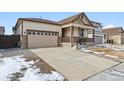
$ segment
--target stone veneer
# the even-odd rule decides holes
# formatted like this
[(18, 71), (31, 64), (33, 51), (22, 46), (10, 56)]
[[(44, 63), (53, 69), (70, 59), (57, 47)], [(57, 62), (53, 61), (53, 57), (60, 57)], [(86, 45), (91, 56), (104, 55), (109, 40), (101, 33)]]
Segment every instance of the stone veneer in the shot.
[(27, 49), (28, 48), (27, 45), (27, 35), (21, 35), (20, 38), (21, 48), (23, 49)]

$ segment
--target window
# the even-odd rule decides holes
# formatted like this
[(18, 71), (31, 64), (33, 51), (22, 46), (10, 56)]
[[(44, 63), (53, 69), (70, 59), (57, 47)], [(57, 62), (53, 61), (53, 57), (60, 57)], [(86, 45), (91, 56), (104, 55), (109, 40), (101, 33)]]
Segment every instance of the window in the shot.
[(29, 35), (31, 35), (31, 32), (28, 32)]
[(43, 33), (40, 34), (43, 35)]
[(40, 35), (39, 31), (38, 33), (37, 31), (37, 35)]
[(51, 33), (48, 34), (51, 35)]
[(54, 35), (54, 33), (51, 34)]
[(58, 33), (55, 33), (55, 37), (57, 34)]
[(47, 35), (47, 33), (44, 34)]
[(35, 35), (35, 32), (33, 32), (33, 35)]

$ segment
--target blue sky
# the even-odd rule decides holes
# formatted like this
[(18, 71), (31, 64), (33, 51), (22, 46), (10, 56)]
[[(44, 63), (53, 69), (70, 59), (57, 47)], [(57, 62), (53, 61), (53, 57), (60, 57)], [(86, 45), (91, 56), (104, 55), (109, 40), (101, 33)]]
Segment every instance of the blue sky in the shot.
[[(5, 27), (5, 31), (6, 30), (5, 34), (12, 34), (12, 26), (14, 26), (15, 25), (18, 18), (26, 17), (30, 17), (28, 18), (33, 17), (42, 18), (50, 20), (57, 21), (70, 16), (77, 14), (79, 12), (37, 12), (39, 13), (35, 12), (32, 13), (28, 12), (15, 12), (17, 13), (9, 12), (11, 13), (7, 12), (1, 12), (0, 15), (0, 25), (6, 26)], [(116, 13), (110, 12), (86, 12), (86, 13), (89, 18), (90, 19), (96, 21), (101, 22), (105, 28), (110, 27), (116, 27), (120, 26), (124, 27), (124, 12), (120, 13), (121, 12), (114, 12)]]

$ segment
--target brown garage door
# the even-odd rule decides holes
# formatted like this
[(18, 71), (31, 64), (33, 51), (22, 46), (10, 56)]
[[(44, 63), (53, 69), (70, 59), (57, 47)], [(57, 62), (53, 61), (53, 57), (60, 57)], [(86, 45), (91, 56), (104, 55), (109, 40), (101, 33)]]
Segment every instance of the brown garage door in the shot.
[(28, 31), (28, 48), (38, 48), (53, 47), (57, 47), (58, 45), (58, 33), (57, 32), (53, 32), (41, 31)]

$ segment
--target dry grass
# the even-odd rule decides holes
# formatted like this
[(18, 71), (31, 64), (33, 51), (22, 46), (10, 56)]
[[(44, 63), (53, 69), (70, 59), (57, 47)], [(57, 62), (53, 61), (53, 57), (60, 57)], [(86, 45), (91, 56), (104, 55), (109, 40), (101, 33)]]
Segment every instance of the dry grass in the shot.
[(40, 71), (39, 73), (43, 73), (48, 74), (52, 72), (50, 71), (55, 71), (55, 69), (54, 69), (50, 66), (44, 61), (38, 57), (24, 57), (27, 59), (24, 61), (29, 62), (33, 60), (35, 62), (37, 62), (32, 65), (33, 66), (37, 66), (35, 67), (40, 69)]
[(120, 57), (118, 58), (124, 59), (124, 52), (118, 51), (111, 51), (110, 50), (109, 55), (116, 56)]
[[(12, 50), (8, 51), (10, 50), (7, 51), (2, 53), (2, 54), (4, 57), (8, 57), (20, 55), (24, 55), (23, 59), (24, 57), (26, 60), (24, 61), (29, 62), (33, 60), (35, 62), (37, 62), (32, 65), (33, 66), (37, 66), (35, 67), (40, 69), (40, 72), (38, 73), (43, 73), (48, 74), (52, 72), (50, 71), (57, 71), (49, 65), (43, 60), (39, 57), (29, 50), (18, 50), (10, 51)], [(12, 73), (14, 74), (10, 76), (12, 77), (10, 77), (12, 81), (19, 81), (19, 77), (22, 77), (23, 76), (22, 73), (16, 72), (18, 73)], [(19, 69), (23, 72), (28, 69), (26, 68), (21, 68), (23, 69)], [(64, 81), (68, 81), (67, 77), (66, 79), (65, 77)], [(1, 59), (0, 61), (1, 63)]]
[(114, 56), (118, 56), (119, 58), (124, 59), (124, 52), (119, 51), (115, 51), (109, 48), (95, 48), (91, 49), (92, 51), (99, 52), (105, 52), (105, 54)]
[(113, 50), (109, 49), (110, 48), (94, 48), (90, 50), (93, 50), (91, 51), (99, 52), (103, 52), (107, 53)]

